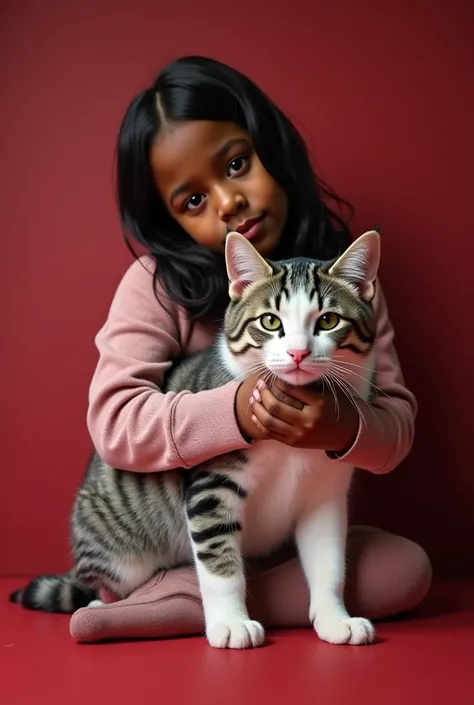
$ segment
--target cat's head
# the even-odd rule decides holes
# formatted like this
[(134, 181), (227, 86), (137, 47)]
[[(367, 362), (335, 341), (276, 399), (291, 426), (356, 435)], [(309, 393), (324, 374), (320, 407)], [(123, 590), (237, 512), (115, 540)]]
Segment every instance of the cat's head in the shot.
[(379, 234), (372, 230), (359, 237), (337, 260), (326, 262), (299, 258), (274, 263), (263, 258), (246, 238), (235, 232), (229, 233), (226, 242), (226, 262), (229, 281), (230, 303), (226, 312), (224, 327), (226, 364), (236, 377), (259, 371), (264, 375), (269, 372), (293, 385), (305, 385), (317, 381), (332, 367), (336, 370), (337, 361), (355, 360), (354, 365), (370, 353), (375, 335), (375, 318), (372, 305), (380, 254)]

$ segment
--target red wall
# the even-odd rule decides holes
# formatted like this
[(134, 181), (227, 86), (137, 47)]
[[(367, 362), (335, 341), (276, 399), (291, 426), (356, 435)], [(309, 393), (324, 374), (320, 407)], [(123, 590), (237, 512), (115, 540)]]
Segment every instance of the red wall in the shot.
[(474, 497), (472, 383), (472, 295), (473, 79), (474, 13), (470, 0), (445, 3), (414, 0), (402, 10), (398, 1), (354, 3), (350, 0), (291, 3), (291, 12), (278, 14), (274, 4), (242, 1), (235, 5), (216, 0), (199, 3), (124, 2), (49, 2), (45, 11), (35, 1), (2, 3), (0, 54), (2, 73), (1, 148), (2, 250), (1, 263), (2, 475), (0, 497), (0, 574), (17, 574), (60, 569), (68, 566), (67, 515), (90, 448), (85, 421), (88, 387), (96, 360), (93, 337), (105, 318), (115, 286), (131, 259), (121, 241), (112, 188), (112, 158), (118, 125), (128, 101), (164, 63), (183, 53), (204, 53), (229, 62), (248, 73), (289, 113), (306, 135), (323, 177), (357, 206), (356, 233), (380, 224), (383, 238), (383, 281), (398, 335), (397, 342), (406, 377), (421, 403), (416, 444), (410, 458), (389, 477), (363, 477), (357, 517), (409, 535), (425, 544), (439, 570), (462, 571), (474, 568)]

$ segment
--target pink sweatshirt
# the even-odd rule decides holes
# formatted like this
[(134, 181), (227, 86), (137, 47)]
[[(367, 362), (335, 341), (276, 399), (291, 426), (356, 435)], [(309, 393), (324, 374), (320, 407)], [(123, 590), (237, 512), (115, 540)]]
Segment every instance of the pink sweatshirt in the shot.
[[(164, 374), (176, 356), (197, 351), (213, 342), (215, 331), (198, 322), (192, 324), (184, 310), (159, 291), (166, 300), (167, 311), (158, 302), (153, 293), (152, 278), (154, 263), (150, 257), (144, 256), (132, 264), (119, 284), (105, 324), (96, 336), (99, 359), (90, 387), (87, 423), (94, 446), (101, 457), (112, 466), (139, 472), (164, 471), (182, 467), (189, 468), (225, 452), (250, 447), (240, 433), (234, 414), (234, 404), (238, 383), (233, 382), (214, 390), (199, 392), (161, 393), (160, 388)], [(376, 415), (368, 411), (364, 414), (366, 423), (361, 422), (356, 440), (347, 453), (334, 459), (334, 463), (344, 461), (374, 473), (386, 473), (395, 468), (408, 453), (412, 445), (417, 404), (412, 393), (406, 389), (393, 342), (394, 334), (382, 292), (379, 286), (375, 304), (378, 314), (377, 346), (378, 350), (377, 386), (384, 391), (372, 400)]]

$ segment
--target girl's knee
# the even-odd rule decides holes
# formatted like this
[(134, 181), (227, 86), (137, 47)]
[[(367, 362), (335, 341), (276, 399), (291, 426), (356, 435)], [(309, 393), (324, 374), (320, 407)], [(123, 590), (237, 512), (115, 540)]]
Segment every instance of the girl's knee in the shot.
[(432, 565), (427, 553), (419, 544), (410, 539), (384, 532), (377, 535), (380, 549), (385, 551), (384, 561), (387, 569), (385, 573), (387, 602), (381, 616), (392, 616), (408, 612), (418, 606), (425, 598), (430, 588), (432, 581)]
[(404, 543), (404, 548), (403, 565), (405, 576), (404, 583), (405, 581), (405, 606), (399, 611), (406, 611), (412, 609), (418, 605), (423, 601), (430, 589), (432, 582), (433, 572), (431, 562), (427, 553), (420, 545), (413, 541), (402, 537), (396, 537), (399, 541)]
[(348, 552), (349, 574), (348, 595), (349, 603), (352, 607), (366, 616), (376, 619), (385, 618), (409, 611), (421, 603), (429, 591), (432, 580), (432, 566), (426, 551), (418, 544), (410, 539), (370, 527), (352, 527), (349, 535)]

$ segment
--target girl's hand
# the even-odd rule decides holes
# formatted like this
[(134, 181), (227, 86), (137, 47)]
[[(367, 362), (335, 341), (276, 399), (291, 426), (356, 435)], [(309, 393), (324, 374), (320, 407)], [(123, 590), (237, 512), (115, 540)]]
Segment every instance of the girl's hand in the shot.
[(268, 432), (264, 429), (259, 428), (252, 420), (253, 413), (250, 402), (254, 390), (260, 379), (260, 374), (253, 374), (240, 385), (237, 391), (235, 403), (235, 417), (241, 433), (247, 442), (254, 440), (262, 440), (269, 437)]
[(336, 400), (332, 394), (320, 394), (303, 387), (292, 387), (278, 380), (273, 390), (269, 388), (261, 379), (256, 385), (249, 401), (252, 412), (251, 419), (259, 433), (259, 437), (277, 440), (293, 447), (317, 449), (328, 451), (341, 452), (349, 449), (356, 438), (359, 426), (359, 415), (355, 407), (342, 392)]

